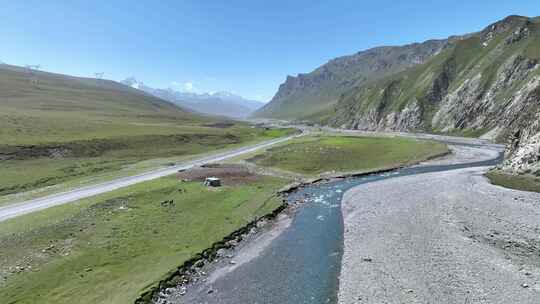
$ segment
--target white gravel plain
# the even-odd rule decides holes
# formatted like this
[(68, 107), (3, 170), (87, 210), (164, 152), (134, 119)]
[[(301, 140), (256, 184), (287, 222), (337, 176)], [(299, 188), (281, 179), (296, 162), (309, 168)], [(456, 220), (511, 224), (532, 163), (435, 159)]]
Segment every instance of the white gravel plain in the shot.
[[(362, 185), (350, 190), (344, 195), (342, 209), (344, 220), (344, 251), (340, 277), (339, 304), (368, 303), (540, 303), (540, 194), (512, 190), (492, 185), (483, 175), (488, 167), (478, 167), (400, 177)], [(489, 147), (482, 152), (477, 149), (453, 147), (454, 156), (432, 163), (445, 164), (484, 159), (494, 153)]]

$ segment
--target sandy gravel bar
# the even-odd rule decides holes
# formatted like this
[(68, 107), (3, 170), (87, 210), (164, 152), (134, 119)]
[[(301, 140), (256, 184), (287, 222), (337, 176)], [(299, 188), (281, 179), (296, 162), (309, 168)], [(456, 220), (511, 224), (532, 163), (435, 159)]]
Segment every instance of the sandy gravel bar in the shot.
[(344, 217), (344, 252), (340, 278), (339, 303), (521, 303), (540, 303), (540, 194), (511, 190), (491, 185), (483, 175), (487, 168), (468, 168), (457, 170), (400, 177), (367, 184), (348, 190), (343, 199), (342, 210)]

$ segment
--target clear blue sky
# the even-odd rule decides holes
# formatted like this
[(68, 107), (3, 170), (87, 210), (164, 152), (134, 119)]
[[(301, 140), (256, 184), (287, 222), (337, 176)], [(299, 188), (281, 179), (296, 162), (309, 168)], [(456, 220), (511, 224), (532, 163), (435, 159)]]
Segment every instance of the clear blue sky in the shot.
[(540, 1), (479, 0), (457, 1), (390, 1), (386, 0), (356, 1), (277, 0), (269, 1), (200, 0), (196, 1), (32, 1), (4, 0), (0, 8), (0, 60), (14, 65), (41, 64), (45, 70), (89, 77), (96, 72), (105, 72), (105, 78), (119, 80), (133, 75), (154, 87), (190, 88), (188, 83), (197, 91), (229, 90), (251, 98), (269, 100), (287, 75), (310, 71), (332, 58), (379, 45), (395, 45), (475, 31), (510, 14), (534, 16), (540, 15)]

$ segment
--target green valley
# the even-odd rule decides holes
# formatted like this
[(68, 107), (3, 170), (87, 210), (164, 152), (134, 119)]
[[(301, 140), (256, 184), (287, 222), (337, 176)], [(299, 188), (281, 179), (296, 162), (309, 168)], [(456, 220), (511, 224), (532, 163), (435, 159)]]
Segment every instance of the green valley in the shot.
[(120, 170), (132, 170), (136, 164), (146, 161), (141, 169), (161, 166), (199, 154), (203, 154), (226, 148), (230, 148), (283, 136), (292, 130), (268, 130), (264, 128), (252, 128), (249, 124), (226, 121), (219, 118), (207, 117), (188, 112), (174, 105), (132, 88), (112, 81), (98, 79), (80, 78), (25, 69), (13, 66), (0, 65), (0, 166), (2, 173), (0, 177), (0, 196), (56, 185), (98, 175), (116, 173)]

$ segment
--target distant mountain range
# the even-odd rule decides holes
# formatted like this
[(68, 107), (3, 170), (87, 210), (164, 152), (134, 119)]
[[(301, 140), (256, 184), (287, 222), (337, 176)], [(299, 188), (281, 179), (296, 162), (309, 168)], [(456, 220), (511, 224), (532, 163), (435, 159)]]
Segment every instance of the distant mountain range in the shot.
[(540, 17), (510, 16), (475, 33), (401, 46), (378, 47), (332, 60), (310, 73), (287, 77), (272, 100), (254, 115), (260, 117), (310, 121), (342, 128), (369, 130), (417, 131), (475, 136), (495, 139), (508, 144), (506, 167), (523, 172), (535, 172), (540, 176)]
[(149, 87), (142, 82), (133, 77), (123, 80), (122, 83), (178, 105), (186, 109), (199, 113), (217, 116), (224, 116), (232, 118), (245, 118), (249, 116), (255, 111), (262, 107), (264, 103), (253, 100), (249, 100), (235, 94), (229, 92), (223, 91), (212, 93), (205, 93), (199, 94), (197, 93), (177, 91), (171, 88), (163, 89)]

